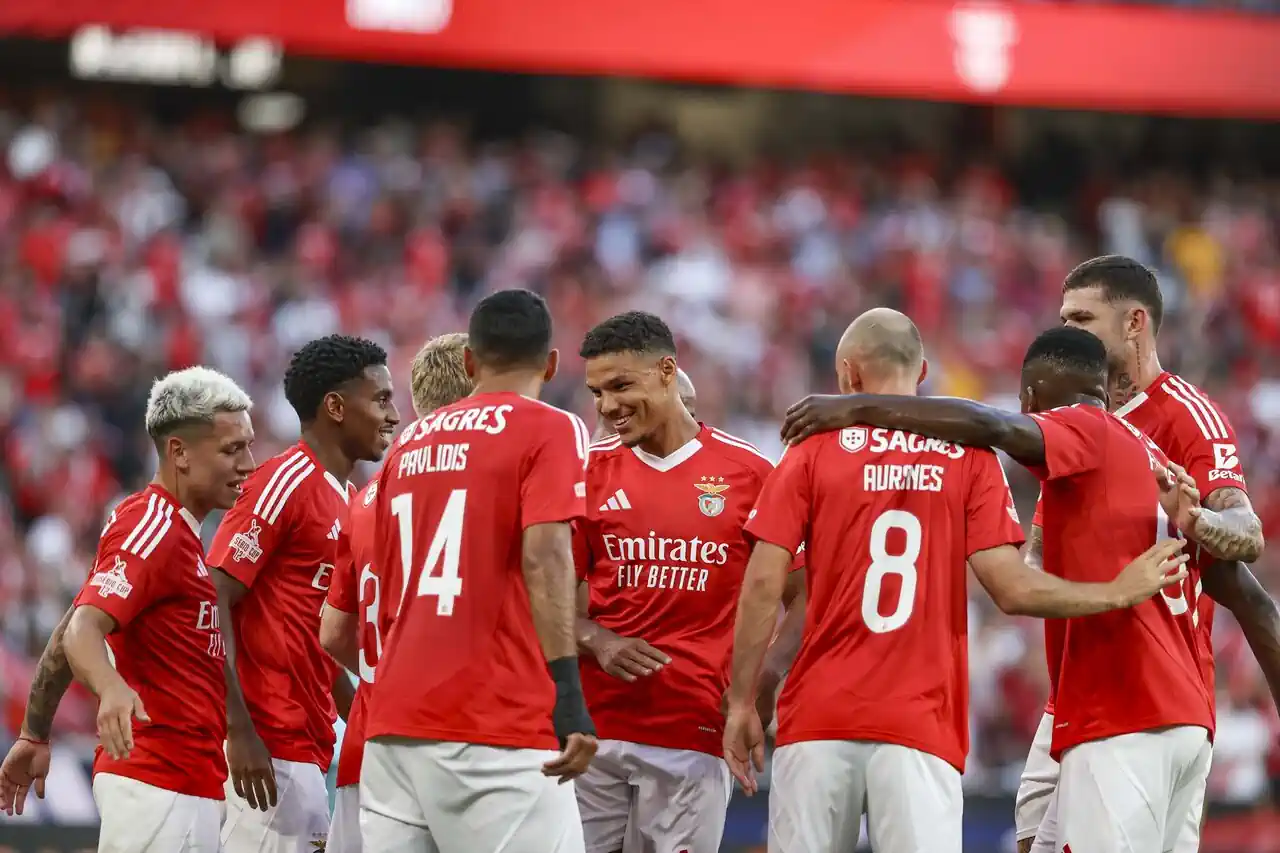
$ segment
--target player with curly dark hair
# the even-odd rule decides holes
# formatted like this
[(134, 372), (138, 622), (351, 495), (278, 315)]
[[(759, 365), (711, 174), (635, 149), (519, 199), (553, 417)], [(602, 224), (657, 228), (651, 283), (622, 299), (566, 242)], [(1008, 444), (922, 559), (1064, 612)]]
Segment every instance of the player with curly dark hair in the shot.
[(239, 499), (221, 523), (208, 557), (218, 590), (218, 610), (226, 646), (229, 781), (222, 844), (227, 853), (267, 853), (298, 850), (325, 841), (330, 821), (324, 775), (333, 759), (335, 709), (345, 716), (355, 691), (319, 644), (319, 622), (354, 489), (347, 480), (358, 461), (378, 461), (390, 444), (399, 418), (385, 351), (371, 340), (334, 334), (310, 342), (293, 355), (284, 378), (285, 396), (299, 417), (301, 433), (298, 443), (261, 466), (247, 482)]

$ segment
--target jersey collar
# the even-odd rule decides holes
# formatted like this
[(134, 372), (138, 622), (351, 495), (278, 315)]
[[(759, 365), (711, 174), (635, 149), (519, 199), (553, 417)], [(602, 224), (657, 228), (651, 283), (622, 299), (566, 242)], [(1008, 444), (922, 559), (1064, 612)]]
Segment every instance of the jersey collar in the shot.
[(162, 499), (176, 507), (180, 516), (187, 524), (197, 539), (201, 539), (201, 524), (167, 489), (155, 483), (151, 483), (148, 488)]
[(708, 429), (702, 424), (697, 435), (684, 445), (665, 457), (660, 457), (636, 447), (631, 448), (637, 459), (646, 465), (660, 472), (668, 472), (694, 456), (702, 447), (701, 438)]
[(1117, 416), (1123, 418), (1137, 409), (1146, 402), (1149, 398), (1148, 392), (1153, 388), (1158, 387), (1170, 374), (1166, 371), (1162, 371), (1148, 386), (1147, 388), (1138, 394), (1127, 403), (1118, 409), (1113, 413)]
[(300, 439), (295, 446), (310, 459), (318, 468), (322, 470), (324, 479), (339, 495), (345, 504), (350, 504), (350, 483), (344, 484), (323, 466), (313, 451), (305, 441)]

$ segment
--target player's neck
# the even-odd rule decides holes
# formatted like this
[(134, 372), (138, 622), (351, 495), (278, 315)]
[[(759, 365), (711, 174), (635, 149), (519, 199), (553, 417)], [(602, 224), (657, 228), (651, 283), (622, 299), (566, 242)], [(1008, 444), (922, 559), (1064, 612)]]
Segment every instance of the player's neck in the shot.
[(525, 371), (484, 372), (477, 374), (472, 396), (490, 393), (511, 393), (534, 399), (539, 399), (544, 380), (542, 372), (533, 373)]
[(1140, 349), (1132, 363), (1119, 371), (1111, 379), (1109, 391), (1111, 408), (1117, 409), (1132, 401), (1137, 396), (1151, 386), (1163, 372), (1155, 347)]
[(301, 439), (311, 451), (324, 469), (334, 476), (340, 483), (349, 481), (357, 461), (347, 456), (336, 441), (332, 441), (319, 434), (318, 430), (311, 428), (303, 428), (301, 435)]
[(176, 499), (180, 507), (188, 512), (196, 519), (197, 523), (202, 523), (211, 511), (212, 507), (206, 506), (200, 501), (195, 499), (179, 481), (175, 473), (162, 467), (156, 474), (151, 483), (162, 488)]
[(697, 422), (681, 404), (677, 411), (651, 434), (639, 443), (640, 449), (660, 458), (666, 458), (696, 438), (701, 429)]
[(915, 382), (894, 377), (869, 381), (864, 380), (860, 388), (854, 393), (900, 396), (917, 396), (918, 386)]

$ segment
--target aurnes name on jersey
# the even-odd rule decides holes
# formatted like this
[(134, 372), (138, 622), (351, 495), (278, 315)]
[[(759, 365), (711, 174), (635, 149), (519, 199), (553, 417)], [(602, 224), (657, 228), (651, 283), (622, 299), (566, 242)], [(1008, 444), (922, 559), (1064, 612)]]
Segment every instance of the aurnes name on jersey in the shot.
[(873, 453), (898, 452), (913, 454), (936, 453), (954, 460), (962, 459), (966, 452), (963, 446), (908, 432), (883, 428), (851, 427), (840, 431), (840, 444), (843, 449), (851, 453), (867, 450)]
[(617, 565), (617, 583), (619, 588), (641, 587), (699, 592), (706, 592), (710, 568), (727, 565), (729, 557), (729, 545), (696, 537), (690, 539), (661, 537), (654, 530), (646, 537), (625, 537), (607, 533), (601, 536), (608, 559)]

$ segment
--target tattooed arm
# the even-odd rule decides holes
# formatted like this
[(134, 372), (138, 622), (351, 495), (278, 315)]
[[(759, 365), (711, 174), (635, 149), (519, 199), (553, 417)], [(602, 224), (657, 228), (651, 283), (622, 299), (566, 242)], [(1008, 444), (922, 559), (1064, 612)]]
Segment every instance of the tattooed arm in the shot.
[(1024, 561), (1028, 567), (1039, 571), (1043, 571), (1043, 528), (1037, 524), (1033, 524), (1029, 534), (1027, 547), (1024, 556)]
[(61, 700), (73, 680), (73, 674), (63, 647), (63, 637), (74, 608), (69, 608), (54, 630), (39, 660), (36, 673), (31, 685), (22, 727), (22, 734), (38, 740), (46, 741), (50, 739), (54, 717)]
[(1225, 487), (1214, 490), (1204, 501), (1205, 507), (1198, 513), (1191, 536), (1218, 560), (1252, 562), (1259, 558), (1265, 545), (1261, 522), (1254, 511), (1248, 496), (1241, 488)]

